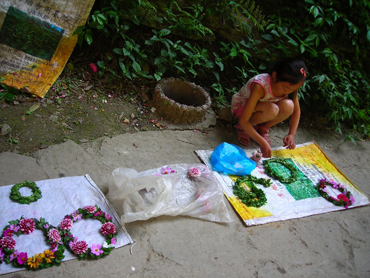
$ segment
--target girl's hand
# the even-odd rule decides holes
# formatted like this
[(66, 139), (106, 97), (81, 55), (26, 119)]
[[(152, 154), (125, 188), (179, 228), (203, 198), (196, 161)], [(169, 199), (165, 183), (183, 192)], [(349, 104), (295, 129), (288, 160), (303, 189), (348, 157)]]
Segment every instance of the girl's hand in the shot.
[(288, 149), (294, 149), (296, 146), (294, 139), (294, 136), (291, 134), (287, 134), (289, 135), (285, 136), (283, 140), (284, 146), (285, 147)]
[(260, 145), (261, 153), (262, 151), (262, 156), (266, 158), (270, 158), (271, 156), (271, 146), (264, 140), (265, 141), (264, 143)]

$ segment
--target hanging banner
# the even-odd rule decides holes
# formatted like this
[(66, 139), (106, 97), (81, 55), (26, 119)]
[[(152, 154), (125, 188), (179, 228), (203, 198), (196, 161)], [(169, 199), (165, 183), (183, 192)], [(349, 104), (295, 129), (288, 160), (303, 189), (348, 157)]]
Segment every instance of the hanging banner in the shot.
[(79, 26), (84, 25), (94, 3), (94, 0), (88, 0), (84, 1), (72, 0), (2, 0), (0, 3), (0, 78), (4, 78), (3, 83), (10, 87), (42, 97), (46, 94), (62, 71), (68, 60), (77, 42), (77, 35), (73, 36), (75, 29)]

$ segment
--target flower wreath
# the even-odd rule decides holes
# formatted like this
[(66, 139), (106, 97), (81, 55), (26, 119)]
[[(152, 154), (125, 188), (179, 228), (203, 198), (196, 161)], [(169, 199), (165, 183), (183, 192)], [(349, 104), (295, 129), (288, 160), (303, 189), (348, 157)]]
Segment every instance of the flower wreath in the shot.
[[(64, 217), (59, 226), (63, 239), (64, 244), (69, 247), (70, 250), (80, 259), (85, 259), (89, 257), (97, 259), (109, 254), (111, 250), (115, 248), (117, 232), (115, 224), (111, 221), (112, 217), (107, 213), (103, 212), (98, 206), (86, 206), (82, 208), (79, 208), (71, 214)], [(98, 220), (103, 224), (99, 231), (106, 237), (106, 241), (104, 241), (103, 245), (99, 244), (93, 244), (90, 248), (85, 241), (78, 241), (77, 237), (72, 236), (70, 230), (74, 224), (73, 223), (81, 219), (94, 219)]]
[(252, 207), (261, 207), (267, 203), (267, 199), (265, 194), (263, 190), (256, 187), (255, 182), (261, 184), (265, 187), (268, 187), (272, 184), (270, 179), (266, 180), (262, 178), (257, 178), (249, 175), (242, 177), (238, 178), (233, 187), (234, 194), (238, 197), (241, 202), (247, 206)]
[[(274, 178), (283, 183), (292, 183), (296, 181), (298, 177), (298, 171), (295, 166), (294, 164), (290, 163), (289, 164), (287, 159), (277, 158), (270, 158), (272, 159), (265, 160), (264, 159), (263, 164), (266, 174)], [(282, 165), (287, 168), (290, 172), (290, 177), (286, 178), (284, 178), (277, 174), (272, 168), (270, 164), (272, 163), (278, 163)]]
[[(2, 258), (7, 263), (11, 263), (15, 266), (20, 267), (27, 267), (31, 269), (41, 269), (50, 267), (55, 265), (59, 266), (65, 256), (64, 255), (65, 248), (63, 244), (61, 236), (58, 229), (46, 222), (44, 218), (37, 219), (33, 218), (24, 218), (22, 217), (17, 220), (9, 221), (9, 224), (3, 229), (2, 236), (0, 240), (0, 251), (3, 252), (3, 256), (0, 256), (0, 263), (2, 262)], [(32, 257), (28, 257), (28, 253), (15, 250), (16, 242), (13, 237), (14, 235), (27, 234), (31, 234), (36, 228), (42, 230), (44, 234), (48, 239), (48, 241), (51, 245), (50, 249), (45, 250), (43, 253), (36, 254)]]
[[(317, 185), (317, 189), (320, 195), (328, 201), (332, 203), (337, 206), (342, 206), (346, 208), (347, 210), (348, 206), (353, 205), (355, 201), (351, 192), (347, 190), (344, 186), (340, 184), (335, 182), (331, 182), (325, 179), (321, 179)], [(327, 186), (331, 186), (336, 189), (340, 191), (341, 193), (335, 197), (329, 195), (326, 189)]]
[[(16, 184), (11, 188), (10, 199), (17, 202), (21, 204), (29, 204), (36, 201), (42, 197), (41, 191), (34, 181), (25, 181), (21, 183), (17, 184)], [(22, 187), (27, 187), (31, 189), (32, 191), (32, 195), (28, 196), (22, 196), (18, 190)]]

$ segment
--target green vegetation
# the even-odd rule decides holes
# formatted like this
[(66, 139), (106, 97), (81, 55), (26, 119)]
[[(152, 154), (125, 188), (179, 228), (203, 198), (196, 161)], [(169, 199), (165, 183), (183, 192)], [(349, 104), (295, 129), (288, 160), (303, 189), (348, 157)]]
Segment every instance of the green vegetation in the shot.
[[(370, 77), (368, 73), (370, 69), (370, 2), (366, 0), (298, 0), (266, 0), (258, 1), (258, 7), (253, 0), (240, 0), (232, 1), (220, 0), (182, 1), (165, 0), (161, 1), (135, 0), (103, 0), (96, 3), (85, 26), (81, 26), (75, 30), (80, 48), (75, 51), (99, 51), (97, 62), (99, 74), (105, 78), (138, 81), (142, 84), (155, 82), (167, 77), (185, 78), (210, 89), (215, 109), (228, 105), (232, 96), (249, 78), (258, 73), (267, 72), (273, 63), (285, 57), (300, 56), (306, 61), (309, 71), (308, 80), (300, 92), (302, 106), (312, 119), (325, 117), (336, 132), (345, 135), (347, 140), (369, 139), (370, 133)], [(5, 97), (8, 92), (6, 87), (0, 94), (0, 98)]]
[[(284, 5), (278, 1), (259, 1), (259, 7), (252, 1), (206, 1), (189, 2), (185, 4), (181, 1), (164, 1), (155, 6), (154, 1), (102, 1), (102, 5), (94, 7), (87, 25), (77, 29), (80, 46), (85, 42), (92, 46), (95, 39), (103, 35), (112, 43), (116, 57), (108, 61), (99, 61), (100, 72), (113, 72), (118, 76), (132, 80), (136, 79), (157, 81), (168, 76), (187, 78), (199, 84), (210, 88), (216, 109), (228, 104), (233, 94), (252, 76), (258, 73), (267, 71), (269, 66), (283, 57), (300, 56), (306, 61), (309, 69), (309, 78), (300, 94), (303, 103), (312, 115), (319, 117), (325, 116), (336, 132), (342, 133), (349, 126), (352, 132), (346, 134), (346, 140), (352, 140), (369, 137), (370, 127), (370, 78), (368, 74), (370, 33), (370, 3), (365, 0), (356, 1), (348, 0), (333, 1), (325, 0), (284, 1)], [(229, 26), (240, 33), (232, 38), (216, 33), (220, 26)], [(115, 62), (118, 66), (119, 71), (114, 70)], [(225, 32), (233, 33), (226, 27)]]

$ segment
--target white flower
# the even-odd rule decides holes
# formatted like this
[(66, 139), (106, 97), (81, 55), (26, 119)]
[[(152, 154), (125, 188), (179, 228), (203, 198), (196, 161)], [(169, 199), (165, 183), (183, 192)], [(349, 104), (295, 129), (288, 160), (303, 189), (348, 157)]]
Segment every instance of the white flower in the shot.
[(104, 240), (103, 247), (104, 248), (113, 248), (116, 246), (112, 244), (107, 245), (109, 244), (105, 241)]

